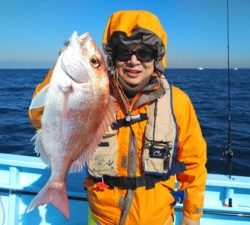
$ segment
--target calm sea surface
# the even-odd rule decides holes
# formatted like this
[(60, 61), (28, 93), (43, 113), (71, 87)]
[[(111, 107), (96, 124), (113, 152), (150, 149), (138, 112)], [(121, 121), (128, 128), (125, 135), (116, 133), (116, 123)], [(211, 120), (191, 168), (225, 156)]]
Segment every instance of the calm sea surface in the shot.
[[(222, 156), (222, 152), (227, 149), (228, 135), (227, 96), (227, 70), (222, 70), (206, 69), (202, 70), (192, 69), (170, 69), (166, 71), (166, 75), (171, 83), (183, 89), (190, 97), (196, 110), (202, 129), (203, 133), (208, 145), (208, 159), (207, 168), (210, 173), (227, 173), (227, 161)], [(11, 70), (0, 70), (0, 152), (9, 154), (34, 155), (33, 146), (30, 140), (34, 134), (35, 130), (31, 126), (27, 113), (34, 87), (41, 81), (48, 70), (42, 69), (27, 70), (19, 69), (20, 70), (13, 69)], [(233, 174), (240, 175), (250, 176), (250, 100), (250, 70), (246, 69), (230, 70), (231, 83), (232, 123), (232, 148), (234, 152), (233, 161)]]

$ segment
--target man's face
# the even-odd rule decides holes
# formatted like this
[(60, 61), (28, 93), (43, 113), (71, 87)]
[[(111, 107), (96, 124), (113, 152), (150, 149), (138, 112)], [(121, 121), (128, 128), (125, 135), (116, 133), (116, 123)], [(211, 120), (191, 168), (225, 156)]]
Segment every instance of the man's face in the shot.
[(127, 83), (130, 85), (135, 86), (146, 80), (150, 80), (149, 79), (152, 74), (154, 70), (154, 60), (155, 56), (153, 50), (148, 47), (146, 47), (139, 45), (135, 45), (127, 47), (123, 47), (117, 50), (116, 55), (116, 62), (115, 60), (116, 71), (121, 78)]

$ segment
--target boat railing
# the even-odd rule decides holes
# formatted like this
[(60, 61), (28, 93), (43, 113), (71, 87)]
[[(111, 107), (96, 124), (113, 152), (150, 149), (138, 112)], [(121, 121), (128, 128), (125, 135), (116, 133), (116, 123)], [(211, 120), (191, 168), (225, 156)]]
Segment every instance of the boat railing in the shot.
[[(26, 209), (32, 199), (46, 183), (50, 175), (50, 169), (43, 163), (39, 157), (24, 156), (0, 153), (0, 225), (55, 225), (62, 225), (66, 224), (79, 225), (88, 223), (88, 207), (87, 196), (83, 186), (83, 181), (86, 175), (84, 171), (80, 173), (72, 173), (67, 176), (67, 192), (70, 204), (70, 217), (68, 222), (64, 217), (57, 209), (49, 204), (42, 206), (27, 214)], [(207, 225), (213, 224), (217, 225), (246, 224), (250, 224), (250, 177), (233, 176), (229, 177), (224, 175), (214, 174), (209, 174), (206, 186), (204, 209), (204, 213), (200, 224)], [(182, 213), (182, 204), (176, 204), (175, 209), (176, 213), (175, 224), (180, 224)]]

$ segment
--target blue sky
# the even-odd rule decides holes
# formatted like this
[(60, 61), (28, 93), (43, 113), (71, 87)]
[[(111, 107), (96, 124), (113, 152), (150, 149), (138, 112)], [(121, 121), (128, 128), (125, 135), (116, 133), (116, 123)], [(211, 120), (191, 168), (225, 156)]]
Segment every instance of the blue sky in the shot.
[[(199, 67), (220, 68), (225, 68), (227, 65), (226, 20), (226, 0), (108, 0), (32, 0), (0, 0), (0, 68), (49, 68), (55, 63), (60, 49), (64, 41), (68, 39), (72, 32), (75, 30), (79, 33), (89, 32), (101, 48), (102, 34), (108, 18), (114, 11), (126, 9), (143, 9), (148, 10), (156, 14), (161, 21), (168, 35), (168, 45), (167, 50), (169, 68), (195, 68)], [(232, 67), (239, 67), (250, 68), (250, 0), (229, 0), (230, 6), (230, 63)]]

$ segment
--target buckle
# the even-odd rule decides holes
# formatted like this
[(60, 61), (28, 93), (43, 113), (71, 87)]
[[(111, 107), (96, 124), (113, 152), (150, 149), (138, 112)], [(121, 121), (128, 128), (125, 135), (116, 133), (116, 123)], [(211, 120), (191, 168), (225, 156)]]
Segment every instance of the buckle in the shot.
[(106, 175), (105, 174), (102, 178), (104, 183), (108, 184), (110, 189), (114, 189), (115, 183), (113, 179), (111, 179)]
[(112, 188), (117, 187), (121, 189), (127, 189), (136, 190), (136, 188), (145, 186), (145, 189), (149, 189), (154, 188), (155, 184), (156, 183), (162, 180), (165, 180), (165, 178), (158, 178), (150, 176), (132, 177), (114, 177), (106, 175), (105, 175), (101, 178), (103, 179), (92, 177), (92, 178), (96, 183), (101, 182), (108, 185), (110, 189), (114, 189)]

